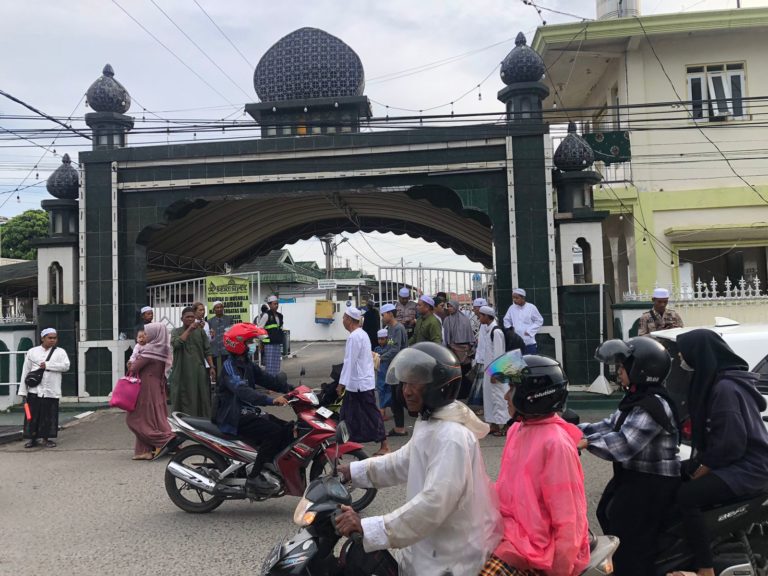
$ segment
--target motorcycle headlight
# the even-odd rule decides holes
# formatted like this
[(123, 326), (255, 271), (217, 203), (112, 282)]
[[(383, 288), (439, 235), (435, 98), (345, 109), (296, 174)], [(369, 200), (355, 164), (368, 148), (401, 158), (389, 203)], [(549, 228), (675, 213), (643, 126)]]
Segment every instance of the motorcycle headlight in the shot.
[(305, 394), (305, 395), (313, 406), (318, 406), (319, 404), (319, 400), (317, 396), (314, 392), (310, 392)]
[(294, 523), (301, 527), (310, 526), (316, 517), (316, 512), (308, 510), (313, 504), (313, 502), (303, 497), (302, 497), (295, 510), (293, 518)]
[(597, 566), (597, 570), (602, 574), (608, 575), (613, 574), (614, 570), (612, 556), (605, 559)]

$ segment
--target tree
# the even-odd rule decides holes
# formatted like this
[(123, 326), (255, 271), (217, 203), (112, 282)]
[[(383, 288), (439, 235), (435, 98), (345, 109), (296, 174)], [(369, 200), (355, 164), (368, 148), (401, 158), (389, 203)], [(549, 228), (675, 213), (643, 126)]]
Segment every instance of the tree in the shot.
[(30, 241), (48, 237), (49, 223), (48, 213), (43, 210), (28, 210), (10, 219), (0, 229), (0, 233), (2, 253), (0, 257), (7, 258), (34, 260), (37, 256), (37, 249), (30, 246)]

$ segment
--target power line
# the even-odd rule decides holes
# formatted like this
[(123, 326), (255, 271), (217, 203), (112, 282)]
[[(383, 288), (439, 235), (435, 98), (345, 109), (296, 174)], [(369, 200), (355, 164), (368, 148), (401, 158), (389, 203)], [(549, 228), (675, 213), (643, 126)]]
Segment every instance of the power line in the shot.
[(112, 0), (113, 3), (142, 29), (146, 33), (158, 43), (192, 73), (212, 90), (231, 105), (237, 106), (204, 78), (193, 69), (180, 57), (142, 24), (118, 3), (117, 0)]
[(253, 97), (248, 93), (233, 79), (229, 75), (220, 65), (211, 58), (205, 50), (201, 47), (159, 6), (155, 0), (150, 0), (153, 5), (189, 40), (226, 78), (249, 99)]
[(543, 24), (546, 25), (546, 21), (544, 21), (541, 15), (541, 10), (557, 14), (575, 18), (584, 21), (593, 21), (594, 19), (585, 17), (570, 13), (538, 5), (531, 0), (522, 0), (523, 3), (529, 6), (534, 7), (542, 18)]
[(4, 96), (9, 99), (27, 108), (40, 116), (58, 124), (65, 129), (74, 133), (91, 141), (91, 136), (83, 133), (62, 122), (54, 117), (41, 111), (29, 104), (21, 100), (2, 90), (0, 90), (0, 95)]
[(229, 43), (252, 70), (255, 68), (255, 67), (239, 49), (213, 19), (199, 3), (197, 0), (193, 0), (198, 7), (209, 20)]

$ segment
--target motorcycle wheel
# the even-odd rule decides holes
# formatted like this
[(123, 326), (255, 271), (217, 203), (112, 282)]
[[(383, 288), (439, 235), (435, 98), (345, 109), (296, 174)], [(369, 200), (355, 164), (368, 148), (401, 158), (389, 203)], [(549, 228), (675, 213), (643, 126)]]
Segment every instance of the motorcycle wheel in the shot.
[[(189, 513), (208, 513), (219, 507), (226, 500), (219, 496), (215, 496), (193, 486), (174, 476), (166, 469), (165, 476), (165, 485), (166, 491), (172, 502), (181, 509)], [(201, 473), (207, 475), (208, 470), (214, 469), (222, 473), (227, 467), (224, 458), (204, 446), (192, 445), (181, 450), (172, 457), (171, 461), (184, 465)]]
[[(347, 485), (347, 487), (352, 497), (351, 507), (358, 512), (366, 508), (374, 499), (378, 491), (374, 488), (366, 489), (354, 489)], [(328, 459), (327, 454), (323, 452), (314, 459), (310, 471), (310, 481), (311, 481), (322, 475), (331, 475), (333, 466), (332, 462)], [(364, 450), (358, 449), (340, 456), (339, 463), (343, 463), (345, 458), (350, 458), (358, 461), (366, 459), (369, 457)]]

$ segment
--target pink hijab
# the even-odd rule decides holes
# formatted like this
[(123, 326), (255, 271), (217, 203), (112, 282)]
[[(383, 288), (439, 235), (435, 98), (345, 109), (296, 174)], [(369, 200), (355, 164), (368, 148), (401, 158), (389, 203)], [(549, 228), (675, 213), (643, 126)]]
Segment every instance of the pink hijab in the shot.
[(171, 359), (171, 351), (167, 329), (163, 323), (149, 323), (144, 326), (143, 330), (146, 336), (146, 343), (141, 350), (141, 356), (159, 360), (167, 364)]

